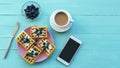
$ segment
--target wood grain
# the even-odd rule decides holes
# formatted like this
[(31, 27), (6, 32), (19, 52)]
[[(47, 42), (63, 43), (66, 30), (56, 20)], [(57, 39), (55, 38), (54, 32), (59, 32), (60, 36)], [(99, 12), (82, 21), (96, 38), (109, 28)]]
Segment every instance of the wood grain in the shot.
[[(66, 67), (57, 61), (56, 58), (58, 56), (59, 52), (62, 48), (69, 37), (70, 35), (74, 35), (75, 36), (83, 41), (83, 44), (69, 67), (71, 68), (75, 67), (76, 68), (120, 68), (120, 40), (120, 7), (119, 9), (120, 4), (120, 0), (68, 0), (41, 0), (34, 0), (37, 1), (41, 6), (41, 14), (39, 19), (33, 22), (30, 22), (25, 19), (21, 14), (21, 8), (24, 3), (29, 0), (12, 0), (8, 1), (4, 0), (1, 0), (0, 3), (0, 44), (1, 42), (0, 49), (0, 66), (1, 68), (5, 68), (10, 67), (10, 68), (14, 67), (23, 68), (40, 68), (38, 67), (44, 68), (48, 67), (50, 68), (54, 68), (58, 67), (62, 68), (66, 68)], [(30, 65), (21, 58), (18, 53), (15, 39), (13, 40), (14, 42), (12, 43), (11, 52), (6, 60), (3, 60), (3, 56), (5, 52), (7, 45), (12, 34), (12, 32), (14, 25), (17, 22), (15, 21), (19, 21), (21, 26), (17, 34), (18, 35), (21, 31), (30, 26), (39, 25), (46, 25), (48, 28), (49, 32), (53, 35), (56, 47), (56, 49), (54, 53), (45, 61), (44, 62), (33, 65)], [(70, 30), (64, 33), (60, 33), (53, 31), (49, 24), (49, 18), (52, 12), (57, 9), (61, 9), (60, 8), (64, 9), (70, 12), (75, 22)]]

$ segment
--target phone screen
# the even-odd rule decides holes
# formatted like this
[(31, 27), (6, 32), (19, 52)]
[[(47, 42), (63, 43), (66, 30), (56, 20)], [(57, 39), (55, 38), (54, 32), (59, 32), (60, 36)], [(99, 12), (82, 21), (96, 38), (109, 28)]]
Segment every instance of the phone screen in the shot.
[(59, 56), (61, 58), (67, 62), (70, 63), (70, 62), (72, 58), (76, 52), (80, 45), (81, 44), (77, 42), (70, 38), (65, 46)]

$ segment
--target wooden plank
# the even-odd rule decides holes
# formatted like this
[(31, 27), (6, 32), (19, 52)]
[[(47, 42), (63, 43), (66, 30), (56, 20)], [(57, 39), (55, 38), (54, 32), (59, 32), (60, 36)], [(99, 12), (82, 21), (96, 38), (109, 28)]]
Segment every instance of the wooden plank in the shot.
[[(120, 27), (119, 29), (120, 23), (119, 23), (120, 21), (119, 16), (74, 16), (73, 14), (73, 19), (75, 20), (71, 29), (69, 30), (72, 32), (82, 34), (110, 34), (108, 33), (113, 34), (119, 34), (120, 32), (119, 33)], [(37, 25), (44, 25), (48, 26), (48, 27), (51, 31), (52, 29), (49, 24), (49, 17), (51, 16), (42, 16), (37, 20), (33, 22), (31, 22), (31, 23), (24, 18), (25, 17), (19, 16), (0, 16), (0, 18), (2, 22), (0, 24), (0, 29), (2, 32), (0, 32), (0, 35), (4, 36), (8, 35), (6, 36), (11, 36), (10, 32), (12, 32), (14, 26), (17, 21), (21, 22), (20, 23), (20, 28), (18, 32), (19, 32), (24, 29), (30, 26)], [(5, 29), (7, 30), (3, 31), (1, 30)]]
[[(70, 68), (77, 67), (89, 68), (90, 67), (98, 67), (96, 68), (104, 67), (102, 68), (106, 67), (110, 67), (111, 68), (111, 66), (108, 64), (112, 64), (112, 68), (113, 67), (119, 67), (119, 63), (115, 63), (120, 61), (119, 56), (120, 56), (119, 52), (119, 48), (117, 49), (106, 49), (108, 50), (104, 49), (84, 49), (84, 46), (82, 46), (74, 58), (70, 66), (69, 66)], [(18, 52), (15, 50), (11, 50), (9, 54), (7, 59), (5, 60), (3, 59), (3, 55), (5, 51), (6, 50), (0, 50), (0, 55), (1, 53), (0, 58), (0, 64), (2, 68), (5, 68), (9, 66), (10, 67), (14, 67), (31, 68), (31, 67), (38, 68), (40, 67), (45, 68), (49, 66), (49, 68), (53, 68), (54, 66), (54, 68), (59, 67), (65, 68), (65, 66), (56, 60), (57, 55), (58, 57), (58, 52), (60, 52), (59, 48), (58, 50), (57, 48), (55, 51), (48, 59), (41, 63), (39, 63), (32, 65), (28, 64), (25, 60), (23, 60), (21, 56), (19, 56)]]
[[(110, 16), (113, 15), (118, 16), (116, 15), (120, 16), (120, 10), (118, 6), (120, 2), (120, 0), (111, 0), (108, 2), (109, 1), (99, 0), (100, 1), (96, 0), (90, 0), (92, 1), (86, 0), (74, 0), (76, 1), (68, 0), (70, 1), (61, 0), (57, 1), (53, 0), (50, 1), (46, 0), (36, 0), (41, 6), (42, 10), (41, 8), (43, 14), (46, 15), (50, 15), (55, 9), (59, 9), (60, 8), (65, 9), (72, 13), (74, 15), (104, 15), (102, 16), (106, 15)], [(0, 7), (1, 9), (0, 14), (3, 15), (21, 15), (21, 9), (22, 5), (26, 2), (25, 0), (15, 1), (17, 0), (13, 0), (9, 2), (3, 1), (1, 2)]]

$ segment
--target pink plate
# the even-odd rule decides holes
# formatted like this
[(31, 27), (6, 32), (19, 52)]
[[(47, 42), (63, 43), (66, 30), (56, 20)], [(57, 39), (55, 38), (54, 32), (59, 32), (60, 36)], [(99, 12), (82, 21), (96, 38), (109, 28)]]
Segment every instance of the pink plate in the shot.
[[(17, 42), (18, 47), (18, 51), (19, 53), (22, 57), (26, 54), (26, 50), (18, 43)], [(43, 51), (39, 57), (35, 62), (41, 62), (48, 58), (48, 57), (46, 54), (45, 55)], [(48, 31), (48, 38), (53, 44), (54, 42), (54, 41), (52, 36)], [(32, 27), (28, 27), (28, 28), (24, 30), (29, 36), (30, 34), (30, 28)]]

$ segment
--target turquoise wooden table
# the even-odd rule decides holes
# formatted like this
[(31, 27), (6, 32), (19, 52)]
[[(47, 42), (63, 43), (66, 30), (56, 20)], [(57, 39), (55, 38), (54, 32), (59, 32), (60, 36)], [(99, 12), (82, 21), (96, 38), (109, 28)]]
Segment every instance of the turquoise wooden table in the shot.
[[(21, 9), (22, 5), (27, 1), (25, 0), (10, 0), (8, 1), (4, 0), (0, 0), (0, 68), (74, 68), (72, 67), (79, 68), (120, 68), (120, 6), (120, 0), (34, 0), (37, 2), (41, 5), (41, 15), (39, 19), (31, 23), (24, 18), (21, 14)], [(46, 25), (48, 28), (49, 32), (53, 35), (55, 44), (56, 45), (56, 49), (52, 55), (46, 60), (43, 62), (32, 65), (29, 64), (25, 61), (22, 58), (18, 53), (16, 42), (16, 40), (14, 39), (8, 55), (6, 59), (4, 61), (3, 57), (9, 42), (11, 36), (15, 25), (17, 21), (20, 23), (20, 27), (16, 35), (18, 35), (21, 31), (30, 26), (38, 25), (43, 26), (41, 25)], [(73, 35), (83, 41), (83, 44), (78, 52), (74, 58), (70, 66), (67, 67), (57, 61), (56, 58), (66, 42), (70, 35)], [(50, 26), (49, 23), (49, 19), (52, 12), (57, 9), (64, 9), (70, 12), (74, 20), (74, 24), (72, 25), (71, 29), (66, 32), (62, 33), (55, 32)]]

